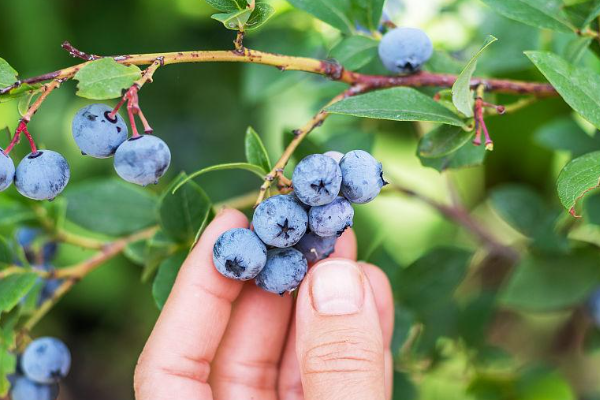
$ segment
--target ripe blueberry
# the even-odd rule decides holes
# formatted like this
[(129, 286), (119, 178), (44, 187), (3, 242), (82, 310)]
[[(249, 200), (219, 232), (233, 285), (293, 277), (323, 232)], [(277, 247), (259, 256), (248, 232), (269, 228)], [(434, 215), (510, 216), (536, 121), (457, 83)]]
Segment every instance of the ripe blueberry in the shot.
[(217, 240), (213, 249), (213, 261), (216, 268), (221, 274), (229, 278), (243, 281), (255, 278), (260, 271), (264, 268), (267, 258), (267, 252), (266, 247), (255, 233), (248, 229), (242, 228), (234, 228), (223, 233)]
[(307, 260), (301, 252), (294, 248), (288, 248), (284, 249), (273, 249), (268, 251), (266, 266), (256, 278), (256, 285), (266, 291), (282, 295), (286, 292), (296, 289), (300, 284), (307, 272), (308, 267)]
[(295, 197), (287, 195), (278, 195), (269, 198), (258, 205), (254, 213), (252, 223), (256, 233), (263, 242), (268, 245), (282, 248), (294, 246), (302, 237), (305, 233), (308, 225), (308, 216), (306, 211), (300, 204)]
[(21, 359), (21, 366), (26, 377), (33, 381), (38, 383), (49, 384), (57, 382), (67, 376), (70, 369), (71, 361), (71, 355), (66, 345), (61, 341), (55, 338), (48, 337), (44, 337), (35, 340), (29, 344), (23, 353)]
[(298, 198), (304, 203), (311, 206), (318, 206), (330, 203), (338, 196), (342, 179), (341, 171), (337, 162), (332, 158), (328, 156), (320, 154), (314, 154), (306, 157), (298, 163), (293, 173), (292, 179), (295, 193)]
[(143, 135), (136, 137), (130, 138), (119, 146), (115, 154), (114, 163), (115, 170), (120, 177), (129, 182), (144, 186), (152, 183), (156, 184), (169, 167), (171, 159), (171, 153), (166, 143), (158, 137), (151, 135)]
[(360, 150), (355, 150), (346, 154), (340, 163), (343, 178), (342, 183), (341, 192), (350, 202), (361, 204), (367, 203), (374, 199), (379, 193), (384, 185), (388, 183), (383, 178), (383, 172), (381, 163), (379, 162), (367, 152)]
[(110, 118), (112, 108), (104, 104), (93, 104), (85, 107), (78, 111), (72, 122), (72, 133), (75, 141), (82, 152), (87, 155), (97, 158), (107, 158), (113, 155), (118, 147), (127, 139), (128, 133), (127, 126), (122, 117), (117, 114), (114, 119)]
[(0, 191), (7, 189), (13, 182), (15, 174), (15, 169), (14, 164), (11, 158), (3, 152), (3, 151), (0, 147)]
[(344, 154), (338, 151), (328, 151), (323, 154), (326, 156), (328, 156), (332, 158), (339, 164), (344, 155)]
[(353, 222), (354, 211), (349, 201), (342, 197), (337, 197), (334, 201), (324, 206), (312, 207), (309, 212), (309, 226), (311, 231), (317, 235), (323, 237), (336, 236), (340, 236), (347, 228), (352, 226)]
[(333, 253), (337, 239), (337, 236), (320, 237), (312, 232), (308, 232), (297, 244), (295, 248), (299, 250), (306, 258), (309, 264), (313, 264), (328, 257)]
[(15, 185), (17, 189), (23, 196), (36, 200), (52, 200), (62, 192), (68, 183), (70, 176), (70, 169), (68, 164), (64, 157), (56, 152), (48, 150), (42, 150), (28, 155), (22, 159), (16, 169), (15, 178)]
[(433, 47), (429, 38), (426, 33), (419, 29), (402, 27), (391, 30), (383, 36), (378, 48), (380, 58), (385, 67), (390, 71), (394, 73), (401, 73), (406, 74), (418, 71), (424, 63), (428, 61), (433, 52)]
[(18, 377), (12, 386), (11, 393), (11, 400), (56, 400), (58, 397), (59, 389), (58, 384), (55, 383), (50, 385), (36, 383), (25, 377)]

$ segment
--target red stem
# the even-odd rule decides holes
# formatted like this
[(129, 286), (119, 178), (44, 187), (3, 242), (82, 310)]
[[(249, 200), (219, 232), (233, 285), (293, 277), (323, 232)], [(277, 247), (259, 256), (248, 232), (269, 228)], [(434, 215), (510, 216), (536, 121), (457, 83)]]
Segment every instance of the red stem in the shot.
[(27, 128), (27, 121), (21, 120), (18, 125), (16, 129), (15, 134), (12, 139), (8, 147), (4, 151), (5, 154), (8, 155), (14, 147), (16, 145), (20, 142), (20, 137), (21, 133), (24, 133), (29, 142), (31, 149), (32, 153), (36, 153), (38, 151), (34, 141), (32, 137)]

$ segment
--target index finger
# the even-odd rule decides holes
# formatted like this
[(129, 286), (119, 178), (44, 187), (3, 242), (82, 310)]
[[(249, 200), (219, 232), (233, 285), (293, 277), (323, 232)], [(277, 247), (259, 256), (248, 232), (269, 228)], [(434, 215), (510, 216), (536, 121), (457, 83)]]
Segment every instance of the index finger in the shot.
[(138, 400), (179, 398), (191, 400), (205, 400), (212, 399), (212, 394), (207, 382), (210, 371), (210, 366), (228, 323), (233, 303), (242, 289), (243, 282), (228, 279), (217, 272), (212, 261), (213, 247), (216, 240), (224, 231), (234, 228), (249, 226), (247, 218), (237, 210), (228, 209), (221, 212), (210, 224), (182, 266), (170, 295), (139, 360), (135, 376), (136, 397)]

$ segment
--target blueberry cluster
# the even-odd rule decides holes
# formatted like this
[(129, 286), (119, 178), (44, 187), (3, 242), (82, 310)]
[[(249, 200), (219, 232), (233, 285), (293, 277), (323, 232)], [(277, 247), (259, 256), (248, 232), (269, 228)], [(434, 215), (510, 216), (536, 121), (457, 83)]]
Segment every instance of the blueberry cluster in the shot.
[(11, 377), (11, 390), (10, 395), (12, 400), (55, 400), (58, 398), (59, 386), (59, 382), (66, 377), (70, 369), (71, 363), (71, 356), (69, 350), (65, 344), (58, 339), (49, 337), (42, 337), (31, 342), (19, 358), (19, 370), (17, 375)]
[[(57, 251), (57, 246), (56, 242), (46, 240), (43, 235), (40, 229), (26, 227), (18, 230), (15, 235), (17, 242), (21, 248), (27, 262), (35, 269), (47, 272), (51, 275), (55, 268), (51, 265), (54, 259)], [(21, 300), (21, 304), (25, 304), (31, 298), (32, 302), (29, 304), (34, 304), (39, 307), (44, 302), (52, 297), (55, 292), (62, 283), (62, 280), (54, 278), (45, 278), (39, 277), (35, 287), (40, 289), (31, 292)], [(16, 257), (13, 264), (21, 266), (22, 262)]]
[(253, 279), (260, 288), (281, 295), (298, 287), (308, 270), (308, 265), (326, 258), (333, 252), (338, 237), (353, 224), (354, 211), (351, 203), (364, 204), (374, 199), (385, 184), (381, 163), (364, 151), (356, 150), (348, 153), (330, 152), (308, 156), (298, 163), (293, 173), (292, 180), (294, 191), (290, 194), (273, 196), (259, 204), (254, 213), (252, 223), (253, 229), (237, 228), (226, 231), (216, 241), (213, 251), (213, 259), (216, 269), (226, 277), (243, 281)]
[(432, 43), (426, 33), (419, 29), (404, 27), (400, 27), (389, 31), (383, 36), (378, 48), (380, 58), (385, 67), (391, 72), (398, 74), (408, 74), (416, 72), (429, 60), (433, 53), (433, 48)]
[[(129, 182), (144, 186), (157, 182), (164, 175), (170, 164), (171, 154), (166, 143), (154, 135), (135, 135), (128, 139), (128, 128), (123, 119), (117, 114), (112, 118), (112, 108), (103, 104), (92, 104), (79, 110), (72, 121), (72, 132), (74, 139), (82, 154), (98, 158), (108, 158), (114, 155), (114, 166), (118, 175)], [(7, 189), (14, 182), (16, 189), (25, 197), (36, 200), (52, 200), (64, 190), (70, 178), (70, 168), (65, 158), (59, 153), (49, 150), (39, 150), (26, 155), (15, 170), (14, 161), (0, 147), (0, 191)]]

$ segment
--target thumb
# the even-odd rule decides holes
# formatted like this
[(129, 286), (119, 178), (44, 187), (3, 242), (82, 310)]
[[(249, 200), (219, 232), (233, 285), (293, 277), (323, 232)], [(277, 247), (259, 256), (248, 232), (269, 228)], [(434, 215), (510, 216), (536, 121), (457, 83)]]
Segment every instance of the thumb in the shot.
[(356, 263), (345, 259), (330, 259), (313, 266), (299, 291), (296, 316), (297, 328), (297, 349), (305, 400), (362, 400), (366, 399), (379, 400), (385, 399), (384, 369), (384, 348), (378, 314), (371, 287), (367, 278)]

